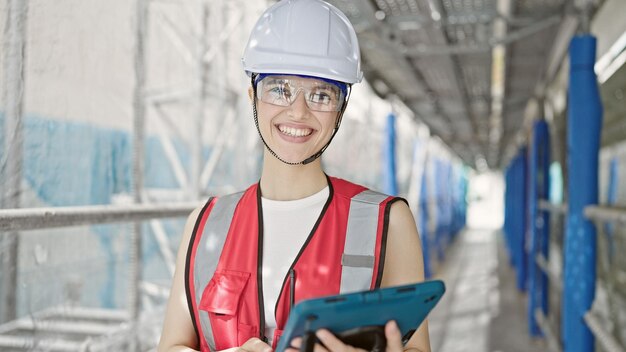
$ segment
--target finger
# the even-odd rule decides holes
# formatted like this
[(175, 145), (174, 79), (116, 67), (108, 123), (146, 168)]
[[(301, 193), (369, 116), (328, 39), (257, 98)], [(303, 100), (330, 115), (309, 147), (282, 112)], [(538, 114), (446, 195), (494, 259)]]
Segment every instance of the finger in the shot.
[(386, 323), (385, 330), (385, 335), (387, 340), (387, 344), (386, 351), (389, 352), (394, 352), (403, 351), (404, 348), (402, 342), (402, 336), (399, 327), (395, 321), (392, 320)]
[(302, 337), (297, 337), (293, 339), (292, 338), (290, 345), (291, 346), (296, 348), (300, 348), (302, 343)]
[(318, 343), (317, 342), (314, 346), (313, 352), (329, 352), (329, 350), (325, 348), (325, 347)]
[[(331, 332), (325, 329), (321, 329), (315, 332), (318, 339), (322, 342), (327, 349), (331, 351), (336, 352), (348, 351), (352, 349), (352, 347), (345, 344), (331, 333)], [(320, 348), (324, 348), (321, 345)], [(316, 352), (318, 352), (316, 347)]]
[(269, 345), (258, 338), (251, 338), (242, 345), (241, 348), (249, 352), (272, 352), (272, 348)]

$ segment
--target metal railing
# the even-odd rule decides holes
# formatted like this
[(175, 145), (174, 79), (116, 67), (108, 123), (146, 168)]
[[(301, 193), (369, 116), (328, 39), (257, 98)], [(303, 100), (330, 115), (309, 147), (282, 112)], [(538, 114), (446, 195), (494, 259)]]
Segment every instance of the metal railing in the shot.
[(0, 209), (0, 231), (20, 231), (70, 226), (91, 225), (109, 223), (131, 222), (162, 218), (186, 216), (194, 209), (201, 205), (198, 201), (173, 204), (147, 204), (117, 205), (81, 206), (67, 207), (30, 208), (16, 209)]
[[(4, 348), (21, 349), (44, 348), (51, 351), (82, 351), (87, 350), (104, 351), (113, 346), (118, 349), (125, 345), (127, 340), (131, 341), (141, 322), (135, 320), (130, 311), (62, 307), (62, 309), (50, 309), (0, 325), (0, 351)], [(36, 208), (10, 209), (0, 209), (0, 232), (7, 231), (15, 232), (62, 227), (116, 223), (127, 223), (151, 220), (151, 225), (156, 219), (167, 218), (184, 217), (203, 204), (200, 202), (184, 202), (165, 204), (134, 204)], [(142, 282), (135, 285), (143, 293), (153, 297), (162, 298), (168, 295), (168, 290), (152, 283)], [(160, 248), (166, 264), (174, 265), (166, 237), (158, 246), (167, 248)], [(34, 336), (36, 332), (74, 336), (73, 340)], [(18, 331), (32, 331), (34, 335), (15, 334)], [(76, 341), (75, 336), (85, 336), (84, 340)], [(141, 264), (131, 261), (130, 266)], [(129, 295), (140, 293), (133, 290)]]
[[(584, 316), (584, 320), (600, 345), (608, 352), (622, 352), (626, 351), (626, 347), (622, 346), (603, 325), (602, 321), (598, 314), (592, 308)], [(584, 214), (589, 220), (600, 223), (626, 223), (626, 207), (604, 206), (587, 206), (584, 210)]]
[(563, 289), (563, 285), (562, 283), (563, 279), (562, 275), (557, 273), (549, 267), (548, 261), (542, 254), (538, 254), (535, 258), (536, 263), (549, 278), (550, 281), (561, 293)]
[[(562, 352), (562, 347), (558, 338), (551, 326), (548, 317), (544, 315), (542, 309), (538, 308), (534, 310), (534, 316), (540, 329), (547, 340), (549, 352)], [(559, 292), (563, 292), (563, 277), (561, 273), (557, 273), (549, 264), (548, 260), (542, 253), (538, 253), (534, 259), (538, 267), (548, 276), (548, 280)], [(556, 204), (544, 199), (538, 199), (538, 209), (544, 211), (561, 216), (565, 216), (567, 214), (568, 208), (567, 204)]]
[(619, 343), (611, 334), (611, 333), (604, 328), (600, 318), (598, 316), (593, 310), (589, 310), (584, 316), (584, 320), (589, 328), (592, 332), (596, 339), (604, 349), (608, 352), (622, 352), (626, 351), (626, 349), (622, 346)]
[[(63, 307), (50, 308), (15, 320), (0, 326), (0, 350), (7, 348), (14, 350), (76, 351), (109, 351), (113, 345), (118, 346), (123, 345), (125, 336), (120, 339), (119, 335), (128, 335), (131, 331), (131, 325), (127, 323), (130, 317), (127, 311), (120, 310), (74, 307)], [(62, 339), (57, 337), (64, 334), (72, 335), (73, 339)], [(23, 333), (29, 331), (33, 332), (32, 336)], [(82, 340), (75, 337), (83, 336)]]
[[(602, 347), (609, 352), (624, 352), (626, 349), (613, 337), (609, 331), (605, 329), (599, 316), (592, 309), (585, 314), (584, 319), (587, 325)], [(587, 219), (596, 222), (611, 222), (626, 223), (626, 207), (602, 206), (587, 206), (584, 210), (584, 214)], [(548, 342), (549, 349), (556, 352), (561, 351), (561, 347), (550, 326), (548, 319), (543, 315), (542, 310), (538, 309), (533, 313)], [(561, 291), (563, 290), (563, 277), (550, 268), (547, 260), (542, 254), (538, 254), (535, 258), (536, 263), (549, 278), (549, 280), (555, 287)], [(551, 214), (566, 215), (568, 211), (568, 204), (554, 204), (544, 199), (538, 201), (538, 207), (540, 210), (550, 212)]]
[(551, 327), (548, 319), (543, 313), (541, 309), (535, 309), (534, 316), (548, 343), (548, 347), (549, 351), (554, 352), (561, 352), (562, 349)]
[(626, 207), (602, 206), (587, 206), (584, 210), (584, 214), (589, 220), (601, 222), (611, 222), (626, 223)]
[(567, 204), (555, 204), (550, 202), (550, 201), (542, 199), (538, 201), (538, 208), (541, 210), (547, 211), (551, 213), (554, 213), (563, 215), (567, 214), (568, 208)]

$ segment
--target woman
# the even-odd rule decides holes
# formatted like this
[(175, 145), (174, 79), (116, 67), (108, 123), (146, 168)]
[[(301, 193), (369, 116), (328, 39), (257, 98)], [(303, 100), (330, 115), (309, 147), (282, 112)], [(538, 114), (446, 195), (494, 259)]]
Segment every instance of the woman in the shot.
[[(243, 57), (243, 65), (251, 80), (249, 91), (256, 127), (265, 146), (261, 180), (243, 192), (211, 200), (190, 215), (178, 254), (177, 265), (158, 351), (219, 351), (229, 349), (249, 351), (271, 351), (279, 340), (292, 305), (302, 299), (423, 281), (423, 260), (415, 223), (407, 204), (399, 198), (390, 197), (340, 179), (328, 177), (322, 169), (320, 157), (338, 130), (353, 84), (361, 81), (360, 56), (356, 33), (344, 13), (321, 0), (284, 0), (267, 9), (254, 27)], [(404, 347), (395, 322), (389, 322), (385, 328), (389, 351), (412, 350), (430, 352), (426, 322), (422, 325)], [(316, 334), (325, 347), (316, 345), (318, 351), (351, 349), (324, 329)], [(298, 348), (300, 341), (295, 339), (291, 345)]]

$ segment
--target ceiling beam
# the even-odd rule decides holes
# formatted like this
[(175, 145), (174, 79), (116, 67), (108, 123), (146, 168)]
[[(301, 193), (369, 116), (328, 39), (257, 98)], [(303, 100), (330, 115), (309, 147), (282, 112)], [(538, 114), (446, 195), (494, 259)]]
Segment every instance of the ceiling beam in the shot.
[(505, 37), (498, 39), (493, 39), (486, 43), (470, 44), (435, 46), (429, 46), (421, 44), (416, 46), (411, 47), (403, 46), (399, 48), (403, 54), (413, 57), (440, 55), (450, 55), (467, 54), (484, 53), (499, 45), (508, 45), (551, 27), (560, 23), (563, 17), (560, 13), (540, 20), (514, 31), (509, 32)]
[[(452, 62), (454, 80), (459, 91), (461, 99), (461, 102), (471, 125), (472, 129), (472, 134), (475, 136), (478, 130), (475, 117), (469, 101), (468, 91), (463, 78), (463, 72), (457, 55), (450, 54), (450, 59)], [(443, 5), (443, 0), (438, 0), (438, 3), (430, 2), (432, 7), (439, 5), (437, 11), (444, 17), (446, 17), (446, 11)], [(451, 44), (451, 40), (446, 30), (442, 30), (442, 34), (447, 46)]]

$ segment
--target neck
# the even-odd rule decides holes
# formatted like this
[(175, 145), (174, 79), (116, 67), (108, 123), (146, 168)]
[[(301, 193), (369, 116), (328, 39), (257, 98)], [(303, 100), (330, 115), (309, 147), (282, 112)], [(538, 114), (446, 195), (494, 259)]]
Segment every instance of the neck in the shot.
[(265, 198), (275, 200), (292, 200), (301, 199), (314, 194), (318, 192), (328, 185), (327, 180), (321, 166), (321, 159), (319, 158), (308, 164), (304, 165), (289, 165), (282, 162), (270, 154), (266, 150), (264, 154), (263, 169), (260, 184), (262, 195)]

